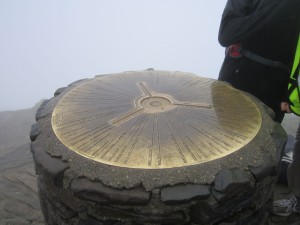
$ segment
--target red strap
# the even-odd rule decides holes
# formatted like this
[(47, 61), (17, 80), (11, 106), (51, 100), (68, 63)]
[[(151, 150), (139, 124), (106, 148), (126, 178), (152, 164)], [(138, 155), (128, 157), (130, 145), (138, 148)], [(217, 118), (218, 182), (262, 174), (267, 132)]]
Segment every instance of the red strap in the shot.
[(227, 55), (228, 53), (231, 57), (238, 58), (242, 56), (241, 51), (241, 44), (232, 44), (234, 45), (230, 45), (227, 50)]

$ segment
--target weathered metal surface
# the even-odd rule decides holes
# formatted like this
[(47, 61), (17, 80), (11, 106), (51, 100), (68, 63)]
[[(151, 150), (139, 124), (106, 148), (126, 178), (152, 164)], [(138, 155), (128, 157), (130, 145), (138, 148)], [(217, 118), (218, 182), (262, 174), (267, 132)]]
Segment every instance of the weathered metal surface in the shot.
[(260, 129), (262, 121), (260, 112), (255, 103), (246, 95), (223, 82), (201, 77), (186, 73), (177, 72), (151, 71), (130, 72), (97, 77), (89, 80), (75, 87), (65, 94), (55, 107), (52, 116), (52, 127), (58, 139), (67, 147), (74, 152), (98, 162), (121, 167), (151, 169), (180, 167), (199, 164), (220, 158), (239, 150), (253, 139)]

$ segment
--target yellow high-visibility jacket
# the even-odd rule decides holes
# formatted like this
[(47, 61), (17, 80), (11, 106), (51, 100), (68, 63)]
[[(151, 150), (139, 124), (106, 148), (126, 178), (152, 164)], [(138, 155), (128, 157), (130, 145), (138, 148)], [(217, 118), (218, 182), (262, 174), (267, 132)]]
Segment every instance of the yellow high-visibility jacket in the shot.
[(300, 34), (299, 37), (293, 65), (290, 76), (288, 87), (288, 92), (290, 104), (290, 110), (296, 115), (300, 116), (300, 93), (299, 89), (300, 83), (300, 70), (299, 72), (300, 64)]

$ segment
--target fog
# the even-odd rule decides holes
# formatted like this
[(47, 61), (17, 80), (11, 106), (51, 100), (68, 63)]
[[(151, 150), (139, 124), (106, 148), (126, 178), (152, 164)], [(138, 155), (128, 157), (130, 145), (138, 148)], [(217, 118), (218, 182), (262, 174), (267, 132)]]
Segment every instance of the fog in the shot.
[(0, 27), (1, 31), (0, 40), (0, 111), (13, 110), (33, 107), (39, 100), (51, 98), (55, 90), (83, 78), (91, 78), (99, 74), (106, 74), (151, 68), (159, 70), (179, 71), (192, 73), (202, 76), (217, 79), (224, 55), (224, 49), (218, 44), (217, 36), (221, 17), (226, 1), (224, 0), (78, 0), (0, 0)]

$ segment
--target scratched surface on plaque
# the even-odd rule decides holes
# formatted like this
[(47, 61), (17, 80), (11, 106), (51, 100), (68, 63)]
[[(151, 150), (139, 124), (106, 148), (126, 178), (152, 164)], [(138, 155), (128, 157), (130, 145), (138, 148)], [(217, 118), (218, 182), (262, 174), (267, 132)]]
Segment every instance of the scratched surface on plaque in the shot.
[(249, 97), (225, 83), (211, 79), (197, 76), (189, 73), (147, 70), (138, 72), (128, 72), (93, 78), (73, 88), (64, 95), (55, 107), (52, 116), (52, 128), (58, 139), (69, 149), (85, 157), (101, 163), (123, 167), (133, 168), (154, 169), (180, 167), (198, 164), (223, 157), (239, 150), (253, 139), (261, 128), (261, 115), (257, 106)]

